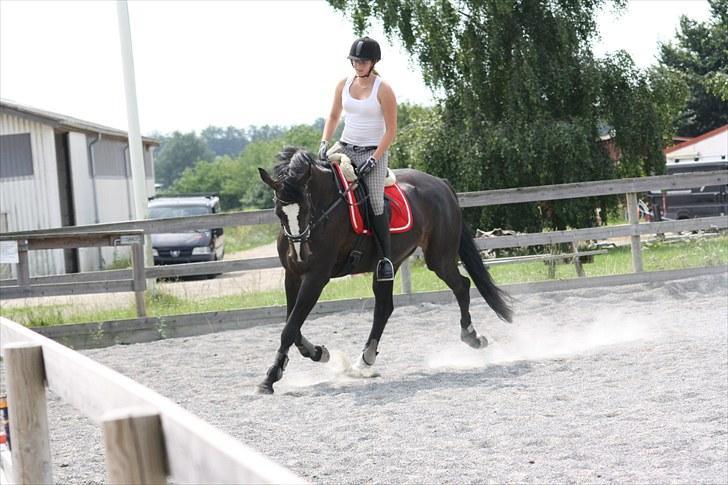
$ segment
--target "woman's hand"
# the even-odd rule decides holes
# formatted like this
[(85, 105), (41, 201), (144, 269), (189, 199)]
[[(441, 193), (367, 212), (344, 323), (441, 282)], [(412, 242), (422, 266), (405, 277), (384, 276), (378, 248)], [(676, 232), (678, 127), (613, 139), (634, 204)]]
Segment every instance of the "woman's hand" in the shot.
[(373, 157), (369, 157), (368, 159), (357, 168), (358, 176), (362, 177), (366, 176), (377, 164), (377, 160)]
[(327, 154), (328, 148), (328, 143), (325, 139), (320, 142), (319, 153), (318, 151), (318, 156), (320, 160), (324, 161), (328, 160)]

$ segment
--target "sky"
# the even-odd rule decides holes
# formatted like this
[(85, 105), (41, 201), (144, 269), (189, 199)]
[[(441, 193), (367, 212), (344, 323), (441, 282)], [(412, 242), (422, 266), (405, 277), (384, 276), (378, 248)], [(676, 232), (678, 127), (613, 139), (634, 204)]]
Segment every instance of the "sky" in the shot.
[[(264, 1), (131, 1), (129, 8), (141, 133), (201, 130), (210, 125), (244, 127), (248, 126), (309, 124), (328, 115), (337, 81), (350, 74), (347, 52), (355, 37), (351, 23), (322, 0)], [(0, 0), (0, 95), (2, 99), (125, 130), (127, 125), (116, 3), (112, 1), (46, 1)], [(622, 48), (630, 53), (638, 66), (644, 68), (656, 62), (658, 43), (673, 40), (681, 14), (702, 22), (711, 17), (707, 0), (630, 0), (627, 9), (618, 15), (608, 7), (599, 13), (598, 22), (601, 38), (593, 48), (598, 57)], [(367, 32), (382, 44), (383, 58), (377, 69), (393, 87), (400, 102), (433, 104), (433, 97), (421, 79), (421, 71), (396, 41), (393, 46), (376, 24)]]

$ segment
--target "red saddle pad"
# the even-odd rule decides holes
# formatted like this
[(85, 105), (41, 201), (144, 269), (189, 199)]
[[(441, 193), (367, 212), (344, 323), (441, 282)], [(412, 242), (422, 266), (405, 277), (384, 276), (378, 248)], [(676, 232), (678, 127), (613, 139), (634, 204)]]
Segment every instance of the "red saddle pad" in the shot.
[[(407, 199), (404, 193), (396, 182), (394, 185), (385, 187), (385, 197), (389, 198), (390, 204), (390, 233), (401, 233), (406, 232), (413, 227), (413, 218), (411, 209)], [(363, 219), (358, 205), (356, 205), (356, 197), (353, 191), (349, 191), (346, 196), (349, 207), (350, 220), (352, 228), (356, 234), (370, 234), (370, 231), (364, 227)], [(345, 178), (338, 164), (334, 163), (332, 165), (345, 191), (350, 186), (349, 182)]]

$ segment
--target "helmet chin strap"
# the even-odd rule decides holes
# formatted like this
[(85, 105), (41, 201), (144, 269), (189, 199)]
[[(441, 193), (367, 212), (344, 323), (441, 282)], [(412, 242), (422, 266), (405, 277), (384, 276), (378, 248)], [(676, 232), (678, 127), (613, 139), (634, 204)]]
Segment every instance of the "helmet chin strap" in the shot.
[(373, 62), (371, 67), (369, 71), (366, 75), (362, 76), (357, 75), (354, 77), (361, 78), (368, 78), (371, 74), (374, 69), (376, 62)]

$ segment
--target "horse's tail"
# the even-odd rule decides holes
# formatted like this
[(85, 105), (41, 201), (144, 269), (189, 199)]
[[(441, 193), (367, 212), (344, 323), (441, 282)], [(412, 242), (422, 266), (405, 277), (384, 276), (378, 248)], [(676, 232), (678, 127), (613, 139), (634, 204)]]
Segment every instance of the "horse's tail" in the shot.
[(487, 269), (484, 265), (479, 252), (476, 246), (471, 232), (464, 222), (461, 225), (461, 233), (459, 249), (459, 254), (462, 262), (475, 284), (481, 294), (489, 305), (501, 319), (511, 323), (512, 320), (512, 310), (510, 306), (510, 296), (495, 285)]

